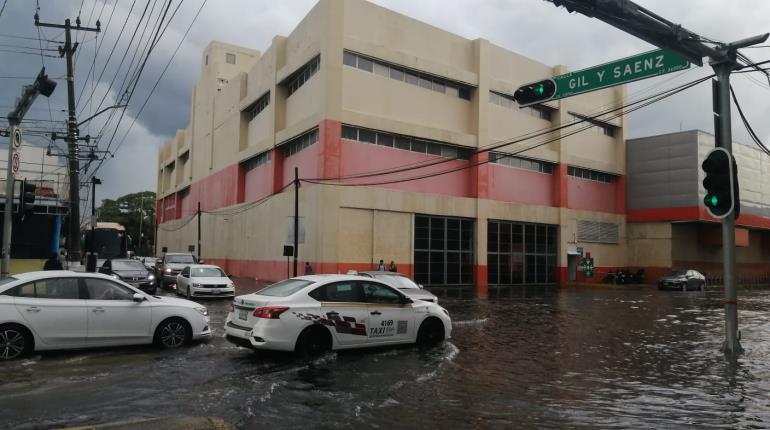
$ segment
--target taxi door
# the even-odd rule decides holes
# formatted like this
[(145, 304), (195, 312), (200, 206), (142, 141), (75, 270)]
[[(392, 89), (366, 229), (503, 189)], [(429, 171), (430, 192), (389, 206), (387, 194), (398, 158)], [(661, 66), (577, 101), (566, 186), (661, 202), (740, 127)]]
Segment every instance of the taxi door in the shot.
[(329, 284), (323, 286), (323, 299), (321, 303), (320, 323), (327, 326), (336, 338), (339, 345), (344, 346), (352, 346), (367, 343), (367, 336), (366, 325), (368, 321), (368, 312), (367, 307), (362, 298), (363, 294), (360, 283), (356, 281), (342, 281)]
[(380, 283), (367, 281), (363, 283), (364, 299), (367, 303), (368, 317), (368, 323), (367, 335), (370, 343), (386, 344), (391, 343), (408, 343), (413, 341), (415, 337), (415, 317), (413, 308), (411, 303), (403, 303), (404, 296), (389, 286)]

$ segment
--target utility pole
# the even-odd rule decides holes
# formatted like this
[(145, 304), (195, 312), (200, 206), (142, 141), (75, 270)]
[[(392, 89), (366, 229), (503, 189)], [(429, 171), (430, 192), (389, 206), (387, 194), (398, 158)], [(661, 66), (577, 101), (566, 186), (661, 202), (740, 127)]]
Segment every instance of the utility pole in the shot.
[(86, 264), (86, 272), (96, 272), (97, 260), (97, 253), (95, 247), (95, 230), (97, 222), (95, 207), (95, 193), (96, 185), (100, 185), (102, 183), (100, 179), (92, 177), (91, 217), (91, 225), (89, 246)]
[[(716, 146), (724, 148), (732, 157), (732, 142), (730, 122), (730, 87), (729, 78), (732, 71), (743, 66), (736, 60), (738, 49), (765, 42), (770, 34), (764, 34), (729, 43), (711, 43), (715, 46), (709, 46), (701, 42), (707, 39), (663, 18), (629, 0), (547, 0), (558, 6), (563, 6), (570, 12), (577, 12), (586, 16), (595, 18), (659, 47), (675, 52), (699, 66), (703, 64), (702, 57), (708, 57), (717, 77), (714, 104), (717, 108), (715, 122)], [(735, 254), (735, 211), (722, 218), (724, 283), (725, 295), (725, 340), (722, 350), (727, 354), (736, 354), (742, 352), (738, 332)]]
[[(0, 278), (6, 278), (9, 274), (9, 268), (11, 248), (12, 222), (12, 211), (15, 177), (14, 166), (14, 159), (20, 164), (19, 155), (15, 152), (21, 144), (21, 131), (19, 125), (39, 93), (49, 98), (57, 86), (56, 82), (49, 80), (43, 67), (33, 84), (24, 86), (21, 97), (17, 100), (14, 110), (8, 114), (7, 118), (11, 126), (7, 156), (6, 189), (3, 225), (2, 252), (2, 261), (0, 265)], [(23, 204), (23, 189), (20, 204)], [(18, 163), (15, 167), (18, 168)]]
[[(142, 252), (141, 249), (142, 232), (143, 214), (143, 207), (144, 195), (141, 196), (140, 205), (140, 217), (139, 224), (138, 245), (138, 252)], [(143, 252), (142, 254), (138, 254), (140, 255), (144, 255)]]
[[(65, 19), (65, 25), (46, 23), (41, 23), (37, 12), (34, 16), (36, 26), (64, 29), (65, 35), (65, 46), (59, 49), (60, 56), (66, 56), (68, 97), (68, 133), (67, 137), (68, 147), (69, 189), (69, 219), (67, 245), (69, 249), (69, 258), (71, 262), (80, 261), (81, 254), (80, 243), (80, 212), (78, 142), (79, 131), (76, 116), (73, 57), (78, 45), (77, 41), (73, 46), (71, 39), (71, 33), (72, 27), (69, 19)], [(100, 21), (96, 21), (96, 28), (81, 27), (79, 17), (73, 30), (100, 32)]]
[(295, 176), (294, 183), (295, 187), (294, 224), (294, 252), (293, 271), (293, 275), (295, 278), (298, 274), (298, 255), (299, 233), (299, 200), (298, 196), (300, 183), (298, 175), (298, 167), (295, 167)]
[(200, 201), (198, 201), (197, 208), (197, 250), (198, 262), (200, 262), (201, 258), (201, 205)]

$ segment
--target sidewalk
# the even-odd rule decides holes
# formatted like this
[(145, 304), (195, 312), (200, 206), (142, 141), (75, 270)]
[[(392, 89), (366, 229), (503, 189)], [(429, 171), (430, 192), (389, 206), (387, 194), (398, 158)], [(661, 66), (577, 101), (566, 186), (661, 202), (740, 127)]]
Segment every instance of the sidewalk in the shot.
[(178, 417), (167, 417), (142, 419), (123, 421), (86, 426), (65, 428), (65, 430), (100, 430), (104, 429), (115, 430), (131, 429), (150, 430), (232, 430), (234, 427), (222, 419), (214, 417), (192, 417), (180, 416)]

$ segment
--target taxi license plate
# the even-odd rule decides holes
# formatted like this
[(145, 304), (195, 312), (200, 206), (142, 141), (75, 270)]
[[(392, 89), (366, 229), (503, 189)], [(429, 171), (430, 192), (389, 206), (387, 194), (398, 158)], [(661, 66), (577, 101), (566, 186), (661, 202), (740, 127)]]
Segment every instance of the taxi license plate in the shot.
[(238, 318), (245, 321), (246, 319), (247, 321), (247, 310), (241, 309), (239, 309), (238, 312)]

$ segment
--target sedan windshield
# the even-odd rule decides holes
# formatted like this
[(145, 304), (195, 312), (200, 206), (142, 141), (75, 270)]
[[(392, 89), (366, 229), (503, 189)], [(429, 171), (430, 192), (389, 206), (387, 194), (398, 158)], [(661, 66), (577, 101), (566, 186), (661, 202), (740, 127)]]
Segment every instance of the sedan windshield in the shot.
[(406, 276), (390, 275), (385, 275), (375, 274), (374, 278), (380, 280), (394, 287), (401, 289), (419, 289), (420, 287), (410, 279)]
[(218, 268), (191, 268), (191, 277), (225, 277), (226, 275)]
[(128, 260), (124, 261), (112, 261), (112, 270), (117, 271), (146, 271), (145, 266), (141, 262), (133, 260)]
[(167, 256), (166, 261), (168, 263), (186, 263), (193, 264), (195, 263), (194, 258), (190, 255), (176, 255), (174, 256)]
[(257, 292), (257, 294), (261, 295), (281, 297), (286, 297), (291, 295), (307, 286), (312, 284), (314, 282), (296, 279), (288, 279), (271, 285)]
[(664, 276), (667, 277), (681, 277), (686, 276), (686, 272), (684, 271), (671, 271)]

